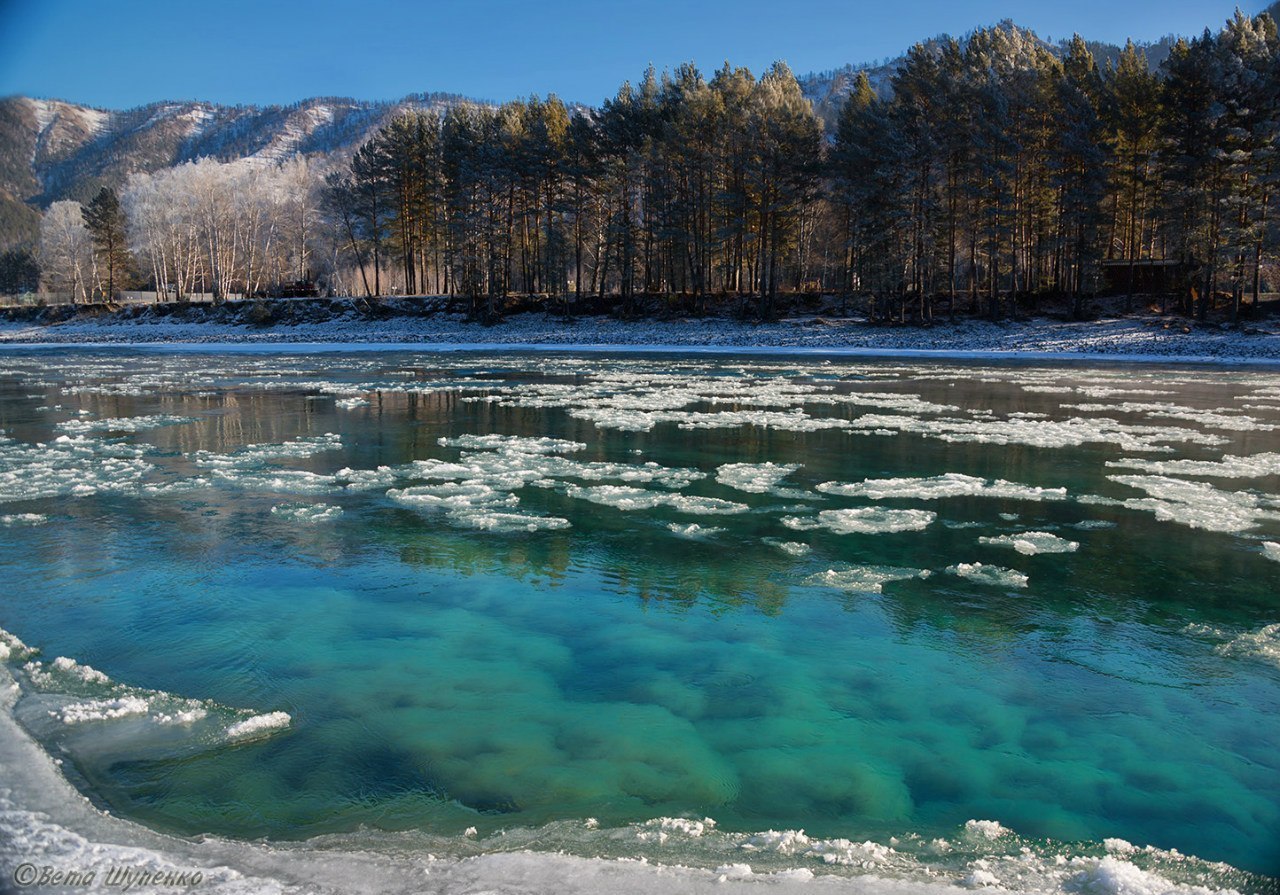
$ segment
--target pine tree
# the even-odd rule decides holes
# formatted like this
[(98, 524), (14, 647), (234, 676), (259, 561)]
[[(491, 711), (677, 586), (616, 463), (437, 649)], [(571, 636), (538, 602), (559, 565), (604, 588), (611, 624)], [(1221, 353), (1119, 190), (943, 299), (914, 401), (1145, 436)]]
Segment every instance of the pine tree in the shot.
[(127, 241), (126, 219), (115, 190), (104, 186), (83, 210), (84, 223), (90, 234), (98, 262), (107, 274), (106, 288), (103, 296), (108, 301), (114, 300), (117, 284), (127, 279), (130, 262)]

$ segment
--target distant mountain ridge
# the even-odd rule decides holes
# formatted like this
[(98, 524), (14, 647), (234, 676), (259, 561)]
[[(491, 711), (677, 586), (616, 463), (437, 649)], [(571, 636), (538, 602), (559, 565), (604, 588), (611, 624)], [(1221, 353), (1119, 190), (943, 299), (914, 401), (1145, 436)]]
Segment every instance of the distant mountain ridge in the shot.
[[(388, 120), (408, 109), (440, 109), (467, 99), (457, 94), (427, 93), (392, 101), (364, 101), (348, 98), (316, 97), (288, 106), (230, 106), (198, 101), (164, 101), (126, 110), (104, 110), (60, 100), (13, 97), (0, 99), (0, 249), (33, 244), (38, 233), (40, 210), (61, 199), (87, 201), (104, 185), (119, 186), (135, 171), (154, 171), (206, 156), (224, 160), (247, 159), (273, 162), (298, 153), (330, 159), (351, 152)], [(799, 77), (803, 91), (830, 126), (860, 71), (866, 71), (874, 87), (884, 93), (905, 56), (865, 65), (852, 65)], [(1142, 46), (1153, 66), (1163, 60), (1176, 38), (1171, 36)], [(1119, 57), (1120, 46), (1094, 42), (1089, 44), (1102, 65)], [(1057, 53), (1062, 44), (1049, 44), (1008, 21), (998, 24)], [(1275, 17), (1280, 1), (1267, 10)]]
[(59, 199), (86, 201), (103, 185), (119, 186), (133, 172), (158, 170), (206, 156), (223, 160), (246, 159), (274, 162), (298, 153), (325, 157), (353, 149), (387, 121), (408, 109), (437, 109), (464, 99), (453, 94), (424, 94), (393, 102), (373, 102), (331, 97), (312, 98), (290, 106), (224, 106), (206, 102), (161, 102), (123, 111), (105, 110), (58, 100), (11, 97), (0, 100), (0, 248), (34, 240), (40, 209)]

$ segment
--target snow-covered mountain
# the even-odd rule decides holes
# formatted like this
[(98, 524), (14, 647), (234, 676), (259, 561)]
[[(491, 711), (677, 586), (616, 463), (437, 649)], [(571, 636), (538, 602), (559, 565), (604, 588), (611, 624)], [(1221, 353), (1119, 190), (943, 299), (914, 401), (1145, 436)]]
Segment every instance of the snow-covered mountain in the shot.
[(342, 98), (313, 98), (288, 107), (222, 106), (204, 102), (162, 102), (124, 111), (103, 110), (61, 101), (15, 97), (0, 99), (0, 247), (32, 241), (41, 208), (66, 197), (86, 202), (103, 184), (119, 185), (133, 172), (157, 170), (205, 156), (226, 160), (239, 159), (276, 161), (298, 153), (330, 157), (351, 151), (391, 118), (408, 108), (439, 108), (462, 98), (451, 95), (427, 93), (395, 102), (371, 102)]

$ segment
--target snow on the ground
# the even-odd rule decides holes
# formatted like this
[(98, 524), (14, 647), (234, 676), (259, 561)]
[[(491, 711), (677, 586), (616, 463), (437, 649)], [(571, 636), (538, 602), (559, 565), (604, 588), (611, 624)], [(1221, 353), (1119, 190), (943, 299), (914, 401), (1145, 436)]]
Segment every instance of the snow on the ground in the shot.
[(457, 345), (624, 346), (734, 348), (781, 348), (873, 353), (886, 351), (1155, 357), (1182, 360), (1280, 362), (1280, 335), (1272, 328), (1184, 327), (1182, 320), (1159, 318), (1106, 319), (1087, 322), (1064, 322), (1044, 318), (1002, 323), (968, 320), (925, 327), (875, 327), (857, 319), (795, 317), (761, 325), (726, 319), (691, 318), (678, 320), (626, 322), (605, 316), (565, 320), (540, 313), (516, 314), (491, 327), (468, 322), (459, 314), (444, 313), (426, 317), (408, 316), (372, 321), (354, 313), (323, 322), (262, 327), (213, 323), (130, 320), (109, 317), (52, 324), (0, 323), (0, 343), (394, 343)]

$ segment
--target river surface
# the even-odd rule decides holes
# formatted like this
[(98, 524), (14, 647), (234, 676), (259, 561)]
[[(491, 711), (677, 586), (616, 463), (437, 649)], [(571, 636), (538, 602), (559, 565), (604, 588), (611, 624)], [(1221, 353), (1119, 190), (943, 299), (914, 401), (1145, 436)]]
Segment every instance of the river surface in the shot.
[(1240, 370), (712, 357), (388, 352), (300, 354), (84, 350), (0, 354), (0, 651), (21, 688), (12, 714), (87, 795), (111, 813), (167, 834), (281, 842), (360, 834), (362, 844), (417, 836), (444, 854), (534, 850), (743, 871), (859, 875), (1023, 888), (1084, 886), (1101, 867), (1214, 889), (1267, 890), (1280, 867), (1280, 375)]

